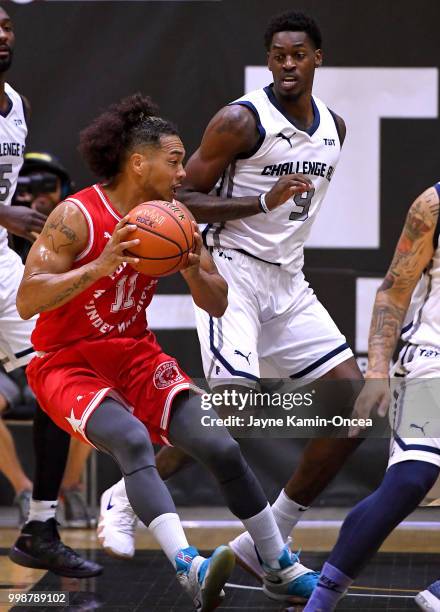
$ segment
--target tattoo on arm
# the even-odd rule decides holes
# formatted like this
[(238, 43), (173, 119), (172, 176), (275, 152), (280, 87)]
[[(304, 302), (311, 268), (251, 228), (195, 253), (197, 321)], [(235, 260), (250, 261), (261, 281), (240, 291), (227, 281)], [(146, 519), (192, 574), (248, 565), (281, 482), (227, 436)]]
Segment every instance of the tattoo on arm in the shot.
[(425, 195), (417, 200), (409, 210), (406, 222), (401, 236), (398, 242), (390, 268), (379, 290), (380, 291), (385, 291), (392, 288), (395, 290), (405, 292), (409, 287), (414, 285), (414, 281), (419, 275), (419, 258), (425, 248), (424, 240), (427, 234), (433, 230), (439, 213), (439, 202), (435, 200), (435, 196)]
[(423, 265), (428, 265), (431, 252), (431, 236), (438, 219), (439, 211), (439, 202), (436, 193), (430, 190), (418, 198), (409, 210), (403, 231), (398, 242), (391, 265), (385, 278), (378, 290), (373, 312), (369, 336), (369, 371), (388, 374), (389, 364), (396, 345), (411, 296), (413, 290), (421, 274)]
[(74, 293), (78, 293), (82, 290), (84, 286), (89, 284), (93, 277), (86, 271), (78, 280), (72, 283), (72, 285), (64, 289), (49, 302), (45, 304), (41, 305), (38, 311), (43, 312), (47, 310), (51, 310), (61, 304)]
[(388, 372), (389, 364), (399, 336), (406, 309), (398, 306), (389, 301), (382, 301), (379, 294), (374, 308), (370, 330), (369, 343), (369, 370), (376, 372)]
[(58, 215), (46, 224), (44, 231), (45, 234), (49, 240), (52, 248), (57, 255), (63, 247), (71, 246), (78, 238), (74, 230), (73, 230), (66, 224), (65, 219), (67, 212), (65, 210), (60, 214)]

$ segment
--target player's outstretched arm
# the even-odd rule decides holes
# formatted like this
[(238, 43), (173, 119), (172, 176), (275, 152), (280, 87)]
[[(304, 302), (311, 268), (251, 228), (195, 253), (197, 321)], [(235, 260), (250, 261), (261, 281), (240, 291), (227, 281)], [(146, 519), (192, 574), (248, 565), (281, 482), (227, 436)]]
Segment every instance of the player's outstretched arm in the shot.
[[(186, 166), (186, 177), (183, 188), (177, 195), (189, 208), (198, 222), (217, 222), (247, 217), (262, 212), (258, 196), (227, 198), (220, 198), (208, 195), (233, 160), (242, 153), (246, 153), (253, 149), (258, 141), (259, 135), (254, 114), (246, 107), (234, 104), (223, 108), (214, 116), (208, 125), (199, 148), (189, 160)], [(295, 174), (281, 177), (266, 195), (266, 204), (270, 210), (282, 204), (294, 195), (309, 190), (312, 186), (311, 181), (303, 175)]]
[(129, 241), (129, 234), (136, 226), (128, 225), (125, 218), (117, 224), (112, 237), (99, 257), (95, 260), (72, 270), (75, 259), (86, 247), (88, 242), (88, 228), (84, 217), (76, 205), (67, 201), (57, 206), (48, 218), (43, 230), (31, 249), (27, 259), (23, 277), (17, 296), (17, 308), (21, 317), (27, 319), (38, 313), (55, 309), (71, 300), (103, 276), (113, 273), (122, 262), (137, 263), (138, 259), (124, 255), (124, 250), (134, 246), (138, 241)]
[[(433, 240), (439, 214), (439, 199), (435, 188), (429, 188), (416, 199), (409, 209), (403, 230), (398, 242), (391, 265), (383, 282), (377, 291), (369, 333), (368, 366), (366, 377), (366, 383), (355, 404), (354, 416), (365, 419), (376, 409), (380, 416), (385, 416), (389, 406), (390, 398), (388, 380), (390, 363), (397, 343), (412, 294), (424, 270), (433, 256), (434, 248)], [(353, 427), (349, 434), (353, 436), (359, 434), (360, 427)]]
[(196, 305), (203, 309), (213, 317), (221, 317), (224, 313), (228, 304), (227, 298), (228, 286), (223, 277), (219, 274), (215, 264), (210, 254), (202, 245), (202, 239), (194, 222), (195, 234), (195, 245), (194, 252), (189, 255), (188, 266), (180, 271), (190, 290), (193, 299)]

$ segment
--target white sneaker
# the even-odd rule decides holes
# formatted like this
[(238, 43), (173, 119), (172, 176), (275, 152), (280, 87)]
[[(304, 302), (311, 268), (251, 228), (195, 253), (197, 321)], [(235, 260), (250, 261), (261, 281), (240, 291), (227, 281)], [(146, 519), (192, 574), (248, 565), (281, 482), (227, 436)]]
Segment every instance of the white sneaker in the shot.
[(286, 544), (278, 560), (280, 568), (276, 569), (262, 566), (265, 571), (263, 581), (263, 591), (268, 598), (279, 601), (298, 602), (296, 603), (307, 601), (310, 597), (319, 580), (319, 573), (312, 571), (299, 563), (299, 555), (290, 551), (288, 543)]
[(227, 544), (234, 552), (238, 564), (255, 577), (262, 582), (265, 573), (257, 557), (254, 543), (248, 532), (243, 532)]
[(133, 557), (135, 553), (135, 532), (138, 520), (130, 504), (126, 494), (124, 480), (122, 479), (104, 492), (101, 497), (100, 508), (100, 515), (97, 532), (98, 538), (106, 553), (114, 557), (122, 559), (129, 559)]
[(425, 590), (421, 592), (415, 597), (415, 601), (419, 608), (426, 612), (440, 612), (440, 580), (431, 585)]
[(254, 543), (248, 532), (243, 532), (228, 544), (233, 551), (237, 561), (241, 566), (263, 583), (263, 591), (269, 598), (294, 603), (301, 603), (309, 598), (317, 582), (319, 575), (299, 562), (299, 556), (290, 552), (286, 546), (283, 555), (283, 571), (279, 570), (269, 571), (263, 567), (257, 555)]

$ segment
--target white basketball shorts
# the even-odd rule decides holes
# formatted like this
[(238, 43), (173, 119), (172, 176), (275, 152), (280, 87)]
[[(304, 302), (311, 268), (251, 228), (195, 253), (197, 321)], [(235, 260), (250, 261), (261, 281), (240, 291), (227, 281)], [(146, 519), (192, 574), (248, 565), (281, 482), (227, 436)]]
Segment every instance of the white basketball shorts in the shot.
[(34, 355), (34, 350), (31, 344), (31, 334), (34, 328), (37, 316), (27, 320), (21, 319), (16, 309), (16, 296), (23, 274), (24, 267), (20, 258), (13, 250), (8, 249), (0, 254), (0, 360), (7, 372), (27, 364)]
[(353, 355), (345, 339), (304, 278), (302, 273), (293, 276), (275, 265), (260, 261), (238, 251), (213, 248), (212, 255), (220, 273), (228, 283), (228, 308), (222, 318), (212, 318), (204, 311), (196, 307), (196, 320), (205, 375), (211, 387), (223, 384), (232, 378), (240, 380), (240, 384), (255, 386), (261, 378), (291, 378), (299, 382), (317, 379)]
[(393, 434), (390, 450), (390, 455), (388, 467), (400, 462), (410, 460), (423, 461), (434, 464), (440, 467), (440, 349), (435, 347), (406, 344), (401, 351), (397, 362), (393, 368), (391, 381), (392, 403), (390, 409), (390, 417)]

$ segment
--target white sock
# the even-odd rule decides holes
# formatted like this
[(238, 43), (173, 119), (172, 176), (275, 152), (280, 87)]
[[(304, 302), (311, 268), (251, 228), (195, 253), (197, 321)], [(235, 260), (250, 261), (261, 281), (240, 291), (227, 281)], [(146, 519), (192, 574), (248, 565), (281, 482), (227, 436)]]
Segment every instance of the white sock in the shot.
[(303, 506), (296, 503), (287, 496), (284, 490), (281, 490), (280, 494), (272, 506), (272, 510), (277, 524), (284, 542), (286, 542), (291, 533), (292, 530), (301, 518), (308, 507)]
[(42, 521), (44, 522), (51, 518), (55, 518), (56, 513), (58, 504), (57, 500), (52, 501), (40, 500), (35, 500), (32, 498), (30, 502), (30, 508), (29, 515), (27, 521)]
[(263, 560), (265, 564), (272, 568), (279, 568), (278, 558), (282, 552), (284, 543), (270, 506), (269, 504), (258, 514), (242, 521), (249, 533), (257, 549), (260, 556)]
[(176, 567), (175, 558), (179, 550), (189, 547), (179, 516), (175, 513), (165, 513), (155, 518), (148, 526), (148, 527), (160, 545), (163, 551), (174, 567)]

